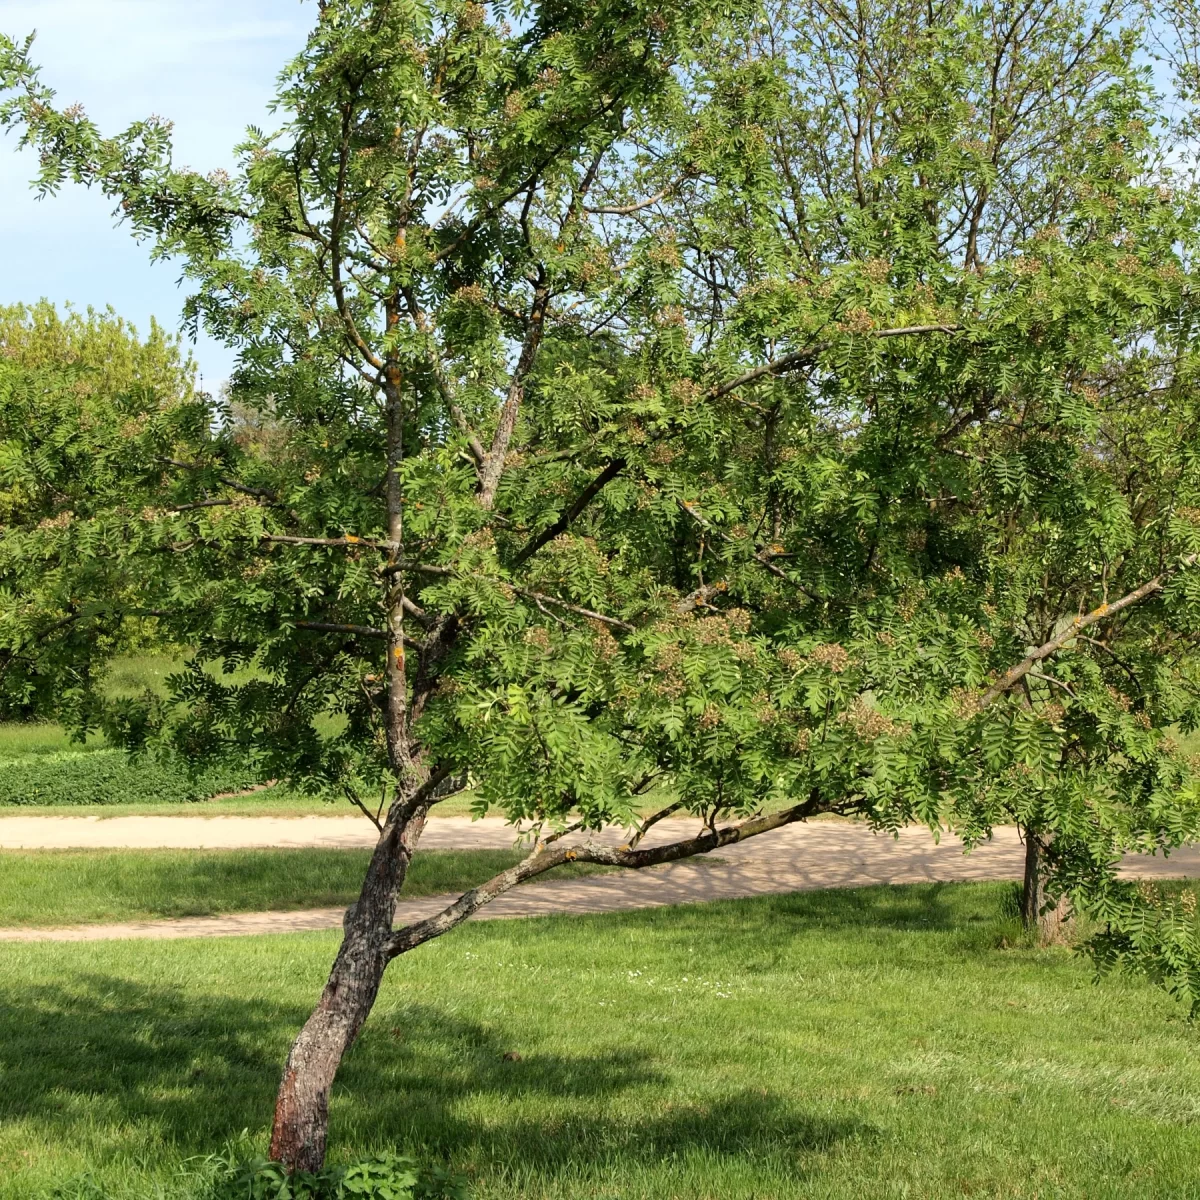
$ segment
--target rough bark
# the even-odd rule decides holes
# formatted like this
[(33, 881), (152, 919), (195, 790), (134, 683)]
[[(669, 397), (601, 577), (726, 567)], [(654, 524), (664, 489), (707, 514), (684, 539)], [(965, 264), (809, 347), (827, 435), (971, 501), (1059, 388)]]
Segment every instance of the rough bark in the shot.
[(439, 778), (436, 774), (406, 801), (394, 804), (372, 858), (358, 902), (346, 914), (344, 939), (318, 1004), (291, 1047), (278, 1094), (270, 1150), (271, 1158), (293, 1170), (315, 1171), (323, 1164), (327, 1140), (329, 1093), (338, 1068), (370, 1012), (389, 960), (451, 929), (515, 885), (566, 861), (589, 861), (637, 869), (706, 853), (811, 816), (823, 807), (817, 795), (790, 809), (750, 818), (736, 825), (704, 830), (695, 837), (653, 848), (541, 845), (525, 861), (466, 893), (441, 914), (396, 932), (392, 930), (397, 896), (426, 820), (430, 799), (435, 795)]
[(423, 805), (412, 812), (398, 805), (401, 811), (389, 820), (375, 848), (358, 901), (346, 912), (344, 938), (319, 1001), (290, 1049), (277, 1097), (269, 1156), (292, 1170), (315, 1171), (323, 1165), (327, 1141), (329, 1092), (342, 1059), (352, 1045), (371, 1010), (390, 956), (389, 950), (397, 896), (424, 824), (427, 810)]
[(1052, 944), (1064, 940), (1066, 932), (1065, 927), (1070, 915), (1069, 901), (1063, 896), (1052, 905), (1046, 895), (1045, 840), (1036, 831), (1026, 829), (1025, 834), (1025, 866), (1020, 908), (1023, 927), (1027, 930), (1037, 932), (1039, 943)]
[[(403, 383), (396, 363), (386, 363), (382, 375), (387, 427), (387, 473), (386, 496), (391, 560), (386, 575), (387, 696), (385, 720), (390, 765), (398, 786), (357, 901), (346, 913), (342, 943), (319, 1001), (291, 1048), (277, 1097), (270, 1149), (271, 1157), (293, 1170), (315, 1171), (323, 1164), (327, 1140), (329, 1093), (337, 1071), (373, 1006), (387, 964), (396, 900), (425, 822), (429, 801), (426, 774), (411, 738), (404, 631), (405, 595), (400, 565), (403, 542), (403, 502), (400, 473), (403, 457)], [(389, 310), (389, 325), (395, 321), (394, 310)]]

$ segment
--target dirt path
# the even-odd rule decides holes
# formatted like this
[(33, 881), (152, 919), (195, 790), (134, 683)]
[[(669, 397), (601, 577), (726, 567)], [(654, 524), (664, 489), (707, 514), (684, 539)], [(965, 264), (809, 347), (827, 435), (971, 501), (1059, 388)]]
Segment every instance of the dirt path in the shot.
[[(134, 816), (107, 818), (96, 816), (0, 816), (0, 849), (135, 849), (158, 848), (189, 849), (220, 849), (285, 847), (359, 848), (375, 845), (375, 828), (361, 816), (248, 817)], [(470, 825), (469, 819), (450, 819), (435, 824)], [(501, 820), (478, 823), (505, 829)]]
[[(965, 856), (957, 839), (946, 836), (937, 844), (923, 827), (903, 830), (898, 839), (875, 835), (862, 825), (834, 820), (787, 827), (722, 850), (717, 860), (693, 860), (643, 871), (526, 885), (494, 902), (474, 919), (500, 919), (566, 913), (601, 913), (825, 888), (921, 882), (1020, 879), (1024, 852), (1015, 829), (997, 829), (994, 839)], [(0, 929), (0, 941), (72, 941), (117, 938), (166, 938), (238, 935), (340, 928), (343, 909), (321, 909), (47, 929)], [(163, 832), (176, 847), (268, 845), (370, 845), (370, 828), (327, 827), (327, 822), (354, 822), (354, 818), (218, 818), (187, 822), (188, 826), (240, 825), (217, 833), (200, 830)], [(431, 821), (421, 843), (426, 848), (480, 848), (512, 846), (513, 830), (502, 822), (449, 818)], [(1200, 847), (1189, 847), (1167, 859), (1132, 856), (1125, 865), (1129, 874), (1147, 878), (1200, 877)], [(396, 924), (407, 924), (440, 910), (455, 897), (448, 895), (401, 902)], [(695, 828), (695, 823), (664, 821), (647, 841), (672, 840)], [(0, 819), (0, 847), (10, 847), (12, 833), (3, 828), (11, 821), (81, 820), (77, 818)], [(114, 827), (124, 822), (181, 821), (177, 818), (124, 818), (95, 824)], [(279, 825), (289, 826), (285, 841), (243, 840), (265, 838)], [(142, 832), (134, 845), (163, 845)], [(104, 840), (85, 844), (114, 845), (114, 833), (103, 833)], [(53, 841), (54, 846), (80, 845), (78, 841)], [(32, 839), (36, 831), (28, 827), (19, 837)]]

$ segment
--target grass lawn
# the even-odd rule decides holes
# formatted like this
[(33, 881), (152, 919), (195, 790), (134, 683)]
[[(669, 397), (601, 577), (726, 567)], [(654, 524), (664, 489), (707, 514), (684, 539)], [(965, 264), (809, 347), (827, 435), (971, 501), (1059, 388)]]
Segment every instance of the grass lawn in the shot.
[(0, 727), (0, 760), (10, 760), (39, 755), (46, 755), (102, 749), (108, 749), (105, 739), (100, 735), (89, 736), (85, 743), (73, 742), (67, 732), (61, 725), (47, 722), (20, 723), (16, 722), (1, 722)]
[[(1106, 1199), (1200, 1196), (1200, 1037), (1174, 1003), (1144, 983), (1117, 978), (1094, 987), (1087, 964), (1065, 951), (1016, 946), (1010, 885), (924, 885), (817, 893), (620, 915), (471, 924), (393, 964), (372, 1017), (342, 1071), (332, 1099), (332, 1146), (339, 1158), (400, 1145), (468, 1172), (482, 1200), (741, 1200), (1002, 1197)], [(225, 940), (0, 946), (0, 1198), (45, 1197), (90, 1173), (119, 1199), (184, 1195), (176, 1171), (187, 1156), (207, 1154), (246, 1127), (261, 1146), (285, 1048), (316, 997), (337, 942), (330, 934)]]
[[(348, 905), (357, 896), (371, 851), (298, 848), (233, 850), (0, 851), (0, 927), (76, 924)], [(408, 898), (468, 889), (520, 860), (521, 854), (506, 850), (426, 851), (415, 856), (402, 893)], [(592, 864), (566, 863), (541, 878), (572, 878), (605, 870)]]

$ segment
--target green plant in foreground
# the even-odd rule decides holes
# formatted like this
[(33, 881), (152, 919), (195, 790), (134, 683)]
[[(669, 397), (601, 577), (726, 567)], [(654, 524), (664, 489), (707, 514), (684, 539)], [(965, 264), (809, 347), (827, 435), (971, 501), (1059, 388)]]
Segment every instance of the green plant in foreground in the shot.
[[(571, 859), (633, 869), (700, 854), (820, 813), (856, 814), (885, 830), (916, 820), (976, 842), (1008, 820), (1025, 830), (1033, 885), (1099, 921), (1098, 962), (1148, 970), (1195, 1009), (1200, 985), (1189, 913), (1151, 907), (1116, 871), (1127, 849), (1168, 850), (1200, 833), (1200, 782), (1175, 737), (1200, 727), (1200, 413), (1197, 409), (1200, 208), (1161, 98), (1140, 65), (1159, 32), (1125, 4), (899, 3), (844, 20), (826, 5), (572, 0), (505, 6), (457, 0), (328, 0), (280, 85), (278, 131), (249, 130), (235, 174), (177, 168), (167, 123), (153, 118), (107, 138), (79, 107), (59, 109), (22, 43), (0, 42), (0, 121), (38, 152), (42, 192), (74, 181), (98, 188), (158, 255), (177, 258), (195, 290), (186, 313), (239, 351), (229, 404), (166, 385), (121, 391), (81, 407), (65, 374), (0, 358), (0, 416), (10, 461), (45, 464), (0, 536), (0, 624), (8, 657), (82, 728), (100, 726), (126, 746), (162, 742), (195, 762), (227, 760), (348, 799), (375, 816), (380, 836), (323, 995), (291, 1049), (277, 1098), (271, 1155), (314, 1173), (324, 1161), (330, 1088), (393, 959), (451, 930), (504, 890)], [(393, 930), (395, 903), (432, 806), (469, 785), (478, 804), (537, 827), (530, 855), (426, 921)], [(105, 698), (98, 681), (128, 619), (196, 651), (167, 696)], [(666, 787), (701, 830), (670, 845), (643, 845), (639, 797)], [(631, 827), (622, 847), (568, 841), (609, 822)]]
[(246, 1160), (217, 1160), (220, 1168), (212, 1186), (211, 1200), (468, 1200), (469, 1194), (465, 1181), (437, 1167), (421, 1170), (411, 1159), (391, 1154), (380, 1154), (348, 1166), (326, 1167), (317, 1172), (291, 1172), (285, 1166), (260, 1157)]
[[(248, 1156), (237, 1149), (207, 1158), (181, 1171), (181, 1180), (187, 1200), (469, 1200), (470, 1193), (465, 1180), (438, 1166), (420, 1168), (411, 1158), (389, 1153), (380, 1153), (347, 1166), (327, 1166), (316, 1172), (294, 1172), (261, 1156)], [(90, 1174), (54, 1189), (52, 1200), (108, 1200), (111, 1193)], [(244, 1135), (239, 1144), (243, 1151), (247, 1140)]]

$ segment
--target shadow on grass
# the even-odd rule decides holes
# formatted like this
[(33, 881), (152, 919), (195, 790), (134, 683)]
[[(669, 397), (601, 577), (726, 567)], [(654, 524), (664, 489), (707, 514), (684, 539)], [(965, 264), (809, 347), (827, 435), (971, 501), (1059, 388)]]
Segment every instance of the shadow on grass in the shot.
[(580, 1108), (539, 1116), (523, 1115), (488, 1121), (455, 1114), (455, 1104), (376, 1106), (372, 1111), (398, 1144), (420, 1147), (425, 1153), (467, 1164), (502, 1165), (506, 1171), (551, 1177), (558, 1175), (588, 1176), (593, 1169), (619, 1164), (652, 1167), (698, 1155), (706, 1159), (741, 1160), (744, 1164), (787, 1163), (793, 1173), (803, 1172), (806, 1163), (846, 1142), (876, 1140), (880, 1132), (871, 1124), (852, 1118), (832, 1118), (807, 1112), (792, 1100), (769, 1090), (744, 1089), (708, 1102), (662, 1102), (646, 1097), (641, 1115), (633, 1117)]
[[(789, 1159), (827, 1150), (844, 1140), (873, 1134), (859, 1123), (812, 1117), (774, 1093), (747, 1090), (706, 1103), (670, 1103), (655, 1065), (631, 1050), (575, 1055), (537, 1052), (506, 1058), (506, 1027), (490, 1028), (436, 1009), (415, 1006), (389, 1018), (404, 1020), (403, 1031), (374, 1021), (343, 1065), (333, 1097), (332, 1146), (348, 1151), (362, 1142), (412, 1147), (459, 1161), (503, 1164), (501, 1170), (555, 1175), (621, 1159), (653, 1165), (670, 1155)], [(68, 985), (0, 986), (0, 1120), (28, 1120), (47, 1139), (68, 1144), (86, 1128), (147, 1126), (180, 1157), (209, 1153), (246, 1129), (263, 1131), (270, 1115), (281, 1062), (307, 1012), (295, 1004), (196, 995), (168, 986), (150, 986), (107, 974), (74, 975)]]
[[(712, 937), (753, 927), (756, 942), (764, 936), (783, 941), (814, 933), (841, 935), (912, 933), (961, 933), (973, 926), (1007, 921), (1017, 916), (1016, 885), (1005, 882), (983, 883), (973, 882), (940, 882), (807, 891), (633, 911), (621, 915), (621, 920), (653, 929), (656, 934), (677, 932), (684, 939), (703, 929)], [(562, 931), (561, 916), (534, 923), (556, 936)], [(614, 919), (609, 916), (564, 919), (607, 922)]]

